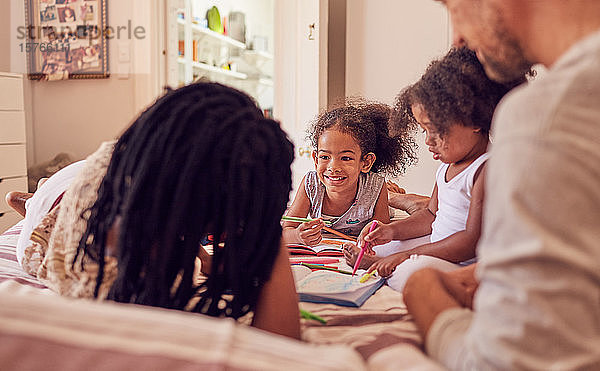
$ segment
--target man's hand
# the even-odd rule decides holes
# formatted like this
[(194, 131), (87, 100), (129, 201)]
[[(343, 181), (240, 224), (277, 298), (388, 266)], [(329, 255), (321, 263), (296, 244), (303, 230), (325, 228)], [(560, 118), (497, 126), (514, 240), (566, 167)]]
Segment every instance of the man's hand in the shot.
[(444, 273), (440, 273), (441, 279), (449, 294), (455, 298), (461, 306), (472, 309), (474, 296), (479, 284), (474, 275), (476, 264), (474, 264), (450, 272)]

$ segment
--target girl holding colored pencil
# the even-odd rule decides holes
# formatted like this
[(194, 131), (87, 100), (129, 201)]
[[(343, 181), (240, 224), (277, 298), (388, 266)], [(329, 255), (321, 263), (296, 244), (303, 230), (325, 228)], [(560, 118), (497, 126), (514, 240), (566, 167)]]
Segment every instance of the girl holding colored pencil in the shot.
[(322, 240), (321, 233), (326, 225), (336, 231), (356, 236), (367, 223), (374, 218), (385, 223), (389, 223), (388, 197), (384, 179), (379, 173), (396, 174), (401, 173), (415, 160), (414, 143), (408, 131), (399, 132), (394, 135), (390, 135), (388, 123), (392, 109), (384, 104), (354, 98), (346, 100), (343, 105), (320, 114), (307, 130), (314, 149), (312, 155), (316, 169), (306, 174), (292, 203), (285, 216), (304, 218), (308, 216), (312, 219), (304, 222), (285, 220), (283, 226), (283, 235), (285, 243), (301, 243), (312, 246), (317, 245)]
[[(511, 88), (525, 81), (525, 77), (506, 84), (497, 83), (488, 78), (475, 53), (466, 48), (452, 49), (442, 58), (431, 63), (420, 80), (402, 91), (397, 99), (395, 113), (390, 121), (394, 127), (420, 127), (426, 135), (425, 143), (433, 154), (433, 158), (442, 162), (436, 174), (436, 181), (428, 207), (418, 211), (404, 219), (385, 224), (379, 224), (372, 231), (365, 227), (359, 237), (359, 246), (365, 245), (367, 253), (358, 266), (386, 278), (389, 286), (401, 292), (410, 275), (420, 269), (429, 267), (442, 271), (450, 271), (472, 263), (476, 260), (476, 245), (480, 236), (484, 197), (485, 167), (491, 122), (496, 105)], [(355, 265), (361, 251), (359, 247), (347, 244), (344, 252), (348, 265)]]

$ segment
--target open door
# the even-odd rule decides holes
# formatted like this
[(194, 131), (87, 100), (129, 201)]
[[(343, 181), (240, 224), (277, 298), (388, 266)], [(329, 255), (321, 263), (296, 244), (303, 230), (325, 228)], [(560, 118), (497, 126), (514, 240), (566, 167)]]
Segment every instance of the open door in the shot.
[(306, 126), (318, 113), (345, 96), (345, 18), (346, 0), (290, 0), (276, 2), (275, 9), (276, 18), (275, 31), (275, 88), (277, 92), (274, 102), (274, 117), (279, 120), (295, 146), (295, 160), (292, 166), (294, 193), (306, 172), (314, 168), (311, 157), (312, 147), (305, 137)]

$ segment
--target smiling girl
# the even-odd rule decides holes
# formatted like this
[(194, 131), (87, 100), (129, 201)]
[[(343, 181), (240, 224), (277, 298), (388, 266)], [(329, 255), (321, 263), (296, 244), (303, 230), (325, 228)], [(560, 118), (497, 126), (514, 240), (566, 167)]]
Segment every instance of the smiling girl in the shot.
[(390, 135), (389, 124), (391, 108), (385, 104), (370, 102), (360, 99), (346, 100), (344, 105), (320, 114), (308, 129), (308, 134), (313, 146), (312, 156), (316, 169), (306, 174), (292, 204), (286, 214), (290, 216), (304, 217), (309, 216), (315, 220), (303, 223), (284, 222), (284, 242), (317, 245), (321, 240), (321, 231), (325, 221), (330, 222), (332, 228), (346, 234), (357, 235), (366, 224), (374, 218), (384, 223), (389, 223), (388, 198), (384, 178), (378, 173), (396, 174), (404, 171), (408, 165), (414, 161), (414, 142), (408, 134), (409, 130)]

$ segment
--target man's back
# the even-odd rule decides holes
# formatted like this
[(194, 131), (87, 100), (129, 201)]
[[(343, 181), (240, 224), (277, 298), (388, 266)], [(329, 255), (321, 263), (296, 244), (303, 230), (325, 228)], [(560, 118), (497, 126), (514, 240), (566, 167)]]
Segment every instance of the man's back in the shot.
[(578, 43), (562, 56), (544, 77), (512, 92), (498, 108), (494, 122), (496, 134), (488, 170), (484, 231), (479, 246), (480, 266), (478, 271), (481, 282), (475, 301), (476, 314), (466, 340), (483, 358), (494, 357), (493, 353), (502, 354), (504, 363), (494, 365), (501, 368), (566, 369), (600, 369), (600, 225), (600, 82), (600, 31)]

